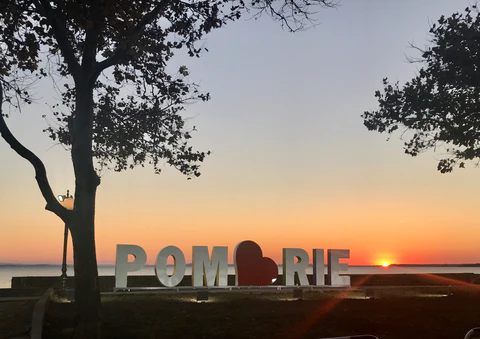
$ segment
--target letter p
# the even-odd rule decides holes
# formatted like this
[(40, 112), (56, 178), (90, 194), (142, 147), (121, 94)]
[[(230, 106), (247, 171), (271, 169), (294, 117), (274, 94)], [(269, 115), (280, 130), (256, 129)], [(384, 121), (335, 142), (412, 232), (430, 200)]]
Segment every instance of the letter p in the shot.
[[(128, 272), (132, 272), (140, 270), (146, 263), (146, 253), (143, 248), (137, 245), (118, 244), (116, 252), (115, 277), (115, 288), (127, 288), (127, 278)], [(136, 258), (131, 262), (128, 261), (129, 254), (133, 255)]]

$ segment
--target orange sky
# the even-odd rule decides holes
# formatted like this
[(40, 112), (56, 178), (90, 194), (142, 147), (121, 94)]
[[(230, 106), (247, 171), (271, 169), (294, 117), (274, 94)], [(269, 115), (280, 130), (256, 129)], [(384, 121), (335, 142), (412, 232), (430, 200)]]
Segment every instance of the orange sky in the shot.
[[(403, 182), (396, 183), (395, 194), (388, 193), (386, 189), (365, 195), (358, 190), (348, 190), (337, 184), (338, 189), (315, 188), (298, 196), (290, 196), (286, 190), (265, 190), (239, 189), (231, 194), (226, 180), (207, 174), (195, 181), (174, 181), (176, 174), (172, 172), (163, 176), (155, 176), (146, 169), (106, 176), (98, 191), (97, 238), (99, 263), (110, 263), (114, 262), (115, 244), (128, 243), (140, 245), (147, 251), (148, 262), (152, 264), (159, 249), (170, 244), (181, 248), (189, 261), (192, 245), (223, 245), (229, 247), (230, 260), (235, 246), (241, 240), (252, 239), (261, 245), (265, 254), (281, 264), (281, 247), (302, 247), (310, 253), (312, 248), (345, 248), (351, 250), (350, 264), (379, 264), (384, 261), (396, 263), (442, 263), (477, 262), (478, 214), (473, 194), (467, 195), (472, 185), (458, 185), (463, 181), (459, 174), (443, 176), (427, 168), (421, 168), (426, 176), (430, 170), (430, 182), (423, 183), (416, 191), (413, 186), (422, 184), (417, 179), (408, 184), (420, 167), (408, 165)], [(44, 210), (40, 194), (30, 188), (31, 194), (22, 199), (23, 191), (12, 187), (1, 195), (0, 202), (8, 207), (2, 215), (3, 232), (0, 256), (2, 262), (60, 262), (63, 225), (54, 215)], [(18, 187), (35, 186), (29, 166), (13, 157), (24, 179), (19, 176)], [(473, 178), (474, 169), (462, 173)], [(218, 181), (218, 186), (210, 186), (210, 180)], [(343, 179), (348, 182), (356, 179)]]
[[(414, 263), (463, 263), (480, 262), (478, 240), (480, 236), (478, 199), (480, 171), (472, 167), (446, 175), (437, 173), (436, 164), (442, 153), (427, 153), (415, 158), (403, 154), (401, 141), (396, 137), (386, 143), (386, 136), (368, 132), (362, 124), (361, 112), (377, 107), (373, 94), (385, 76), (405, 81), (414, 75), (415, 68), (404, 61), (409, 41), (424, 43), (429, 22), (440, 15), (463, 9), (469, 3), (435, 0), (418, 3), (411, 0), (400, 3), (376, 3), (375, 8), (368, 1), (348, 2), (321, 19), (323, 24), (312, 31), (289, 35), (267, 20), (241, 22), (212, 35), (208, 41), (210, 52), (198, 60), (178, 59), (189, 66), (192, 78), (212, 93), (212, 102), (188, 105), (187, 110), (198, 130), (192, 139), (195, 147), (214, 151), (203, 166), (201, 178), (188, 181), (169, 167), (158, 177), (149, 167), (121, 173), (105, 172), (98, 190), (97, 207), (97, 247), (99, 263), (114, 263), (116, 243), (140, 244), (146, 251), (149, 264), (163, 246), (177, 245), (190, 261), (192, 245), (229, 246), (230, 259), (237, 242), (250, 239), (261, 245), (265, 254), (281, 264), (282, 247), (299, 247), (311, 252), (312, 248), (351, 249), (349, 264)], [(63, 226), (59, 219), (43, 209), (45, 205), (34, 180), (33, 169), (0, 139), (0, 207), (0, 262), (57, 263), (61, 261)], [(60, 195), (75, 188), (68, 154), (40, 131), (47, 126), (41, 115), (50, 113), (43, 101), (55, 95), (52, 85), (38, 87), (38, 101), (7, 120), (15, 135), (45, 161), (53, 190)], [(290, 61), (299, 59), (305, 67)]]

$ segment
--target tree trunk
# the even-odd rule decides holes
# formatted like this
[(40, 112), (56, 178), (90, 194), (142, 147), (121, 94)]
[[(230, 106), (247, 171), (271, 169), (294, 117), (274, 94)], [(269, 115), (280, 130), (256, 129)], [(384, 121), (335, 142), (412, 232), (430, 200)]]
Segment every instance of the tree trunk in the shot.
[(92, 142), (93, 120), (93, 91), (92, 86), (85, 83), (76, 83), (76, 107), (73, 124), (69, 126), (72, 139), (72, 158), (76, 181), (75, 186), (74, 216), (71, 229), (74, 257), (75, 287), (75, 302), (77, 310), (74, 338), (79, 339), (99, 339), (101, 335), (101, 307), (100, 292), (98, 284), (98, 274), (95, 243), (95, 209), (96, 191), (100, 181), (93, 165)]
[[(74, 257), (75, 289), (75, 302), (77, 311), (76, 318), (76, 325), (74, 338), (83, 339), (99, 339), (101, 334), (101, 313), (100, 292), (98, 284), (98, 275), (94, 234), (94, 223), (92, 219), (93, 211), (84, 210), (82, 215), (76, 214), (75, 218), (78, 226), (80, 226), (72, 231), (72, 237)], [(84, 197), (85, 203), (94, 208), (94, 197)]]

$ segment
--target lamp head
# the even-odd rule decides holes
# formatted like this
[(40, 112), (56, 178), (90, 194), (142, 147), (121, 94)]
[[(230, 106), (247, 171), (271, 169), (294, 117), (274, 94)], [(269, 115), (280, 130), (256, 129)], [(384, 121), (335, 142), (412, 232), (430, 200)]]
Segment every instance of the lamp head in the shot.
[(67, 190), (67, 194), (65, 195), (59, 195), (57, 196), (59, 201), (62, 206), (69, 210), (73, 210), (74, 208), (74, 202), (73, 195), (72, 197), (69, 193), (69, 190)]

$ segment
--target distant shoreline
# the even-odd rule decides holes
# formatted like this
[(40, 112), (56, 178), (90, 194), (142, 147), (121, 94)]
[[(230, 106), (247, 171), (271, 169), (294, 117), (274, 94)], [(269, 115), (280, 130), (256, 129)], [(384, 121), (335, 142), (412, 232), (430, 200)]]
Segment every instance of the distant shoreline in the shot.
[[(466, 263), (462, 264), (392, 264), (388, 267), (480, 267), (480, 263)], [(3, 267), (57, 267), (62, 265), (60, 264), (27, 264), (5, 263), (0, 263), (0, 268)], [(354, 267), (381, 267), (381, 265), (348, 265)], [(98, 264), (98, 267), (114, 267), (114, 264)], [(154, 267), (154, 265), (146, 265), (143, 267)], [(74, 264), (68, 264), (69, 267)], [(191, 265), (191, 263), (187, 263), (187, 265)], [(230, 263), (229, 265), (234, 265)]]

